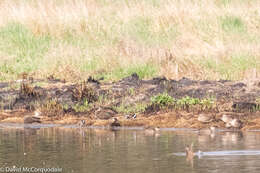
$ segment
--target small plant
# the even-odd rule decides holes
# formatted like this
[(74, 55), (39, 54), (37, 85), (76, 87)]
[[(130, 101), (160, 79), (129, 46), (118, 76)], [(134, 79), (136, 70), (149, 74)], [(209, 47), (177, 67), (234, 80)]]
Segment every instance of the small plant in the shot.
[(200, 105), (201, 105), (203, 110), (207, 109), (211, 109), (214, 108), (216, 102), (214, 98), (205, 98), (201, 100), (200, 101)]
[(200, 100), (197, 98), (195, 98), (187, 96), (185, 97), (184, 97), (180, 99), (177, 100), (176, 104), (177, 108), (185, 109), (189, 109), (191, 106), (196, 105), (200, 103)]
[(83, 104), (77, 103), (77, 104), (73, 106), (73, 108), (75, 111), (76, 112), (84, 112), (89, 111), (90, 107), (90, 106), (87, 100), (85, 100), (84, 99)]
[(49, 117), (53, 117), (63, 115), (64, 111), (63, 113), (63, 106), (59, 103), (57, 99), (55, 98), (56, 99), (52, 99), (48, 101), (44, 104), (41, 107), (41, 112), (43, 112), (43, 114)]
[(120, 113), (126, 113), (124, 114), (135, 113), (143, 113), (145, 110), (147, 106), (147, 104), (143, 103), (138, 103), (132, 106), (127, 106), (123, 104), (119, 105), (121, 106), (114, 107), (115, 110)]
[(84, 82), (76, 86), (74, 90), (73, 91), (73, 98), (77, 101), (82, 101), (87, 100), (88, 103), (92, 103), (98, 100), (98, 99), (97, 95), (92, 87), (88, 86), (86, 82)]
[(136, 93), (135, 92), (134, 88), (129, 88), (128, 91), (131, 96), (132, 96)]
[(259, 111), (260, 109), (260, 97), (256, 98), (256, 111)]
[(169, 95), (167, 94), (169, 93), (164, 92), (164, 93), (156, 95), (156, 96), (151, 97), (151, 101), (152, 105), (157, 105), (161, 107), (167, 107), (174, 104), (175, 103), (175, 99)]
[(257, 98), (256, 99), (256, 104), (258, 104), (259, 106), (260, 102), (260, 97), (259, 97)]
[(36, 97), (40, 95), (36, 90), (35, 92), (34, 86), (33, 88), (30, 84), (26, 83), (22, 83), (20, 86), (20, 97), (26, 98), (31, 97)]

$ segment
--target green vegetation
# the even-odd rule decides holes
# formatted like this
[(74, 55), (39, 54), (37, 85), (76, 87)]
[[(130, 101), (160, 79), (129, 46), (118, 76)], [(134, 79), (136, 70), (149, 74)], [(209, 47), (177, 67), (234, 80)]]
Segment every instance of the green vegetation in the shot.
[(241, 19), (241, 18), (233, 16), (225, 16), (220, 19), (221, 23), (222, 29), (227, 32), (232, 32), (241, 33), (246, 31), (246, 27), (242, 20)]
[(10, 58), (4, 58), (4, 60), (0, 62), (0, 72), (6, 73), (8, 75), (17, 75), (23, 72), (30, 72), (35, 71), (39, 67), (41, 60), (48, 49), (50, 41), (50, 36), (36, 36), (29, 30), (23, 25), (16, 23), (10, 23), (4, 27), (0, 28), (0, 52), (5, 54)]
[(158, 105), (162, 108), (172, 105), (175, 103), (175, 99), (169, 95), (167, 94), (169, 93), (164, 92), (166, 93), (159, 94), (155, 96), (151, 97), (151, 103), (154, 105)]
[(183, 97), (179, 99), (176, 99), (170, 96), (166, 93), (162, 93), (155, 96), (151, 97), (151, 105), (156, 106), (158, 106), (163, 109), (168, 108), (178, 109), (185, 110), (195, 109), (206, 110), (214, 109), (216, 106), (216, 99), (212, 97), (199, 99), (200, 98), (195, 98), (187, 96)]
[(249, 75), (253, 76), (255, 74), (247, 74), (245, 73), (251, 70), (249, 69), (256, 69), (260, 67), (260, 62), (256, 56), (251, 56), (247, 54), (241, 54), (235, 55), (235, 54), (225, 60), (225, 62), (219, 62), (211, 58), (204, 59), (204, 61), (201, 61), (202, 67), (203, 65), (206, 69), (211, 70), (218, 73), (222, 79), (235, 80), (239, 80), (242, 74), (243, 75)]
[(72, 106), (74, 107), (72, 107), (75, 112), (85, 112), (90, 110), (91, 106), (86, 99), (85, 101), (84, 99), (83, 103), (78, 103), (74, 105)]
[(136, 103), (135, 105), (131, 106), (129, 106), (122, 104), (120, 106), (116, 107), (114, 107), (115, 110), (120, 113), (126, 113), (124, 114), (135, 113), (140, 113), (144, 112), (147, 106), (147, 104), (143, 103)]
[[(259, 6), (256, 0), (252, 1), (244, 0), (196, 1), (189, 0), (185, 1), (173, 0), (142, 0), (138, 1), (120, 0), (111, 1), (105, 0), (98, 0), (88, 1), (84, 0), (76, 1), (63, 0), (54, 2), (41, 0), (36, 2), (24, 0), (19, 3), (15, 0), (3, 1), (0, 5), (0, 81), (13, 80), (19, 79), (21, 73), (25, 72), (36, 78), (45, 78), (50, 75), (73, 82), (86, 80), (89, 75), (96, 77), (104, 77), (105, 81), (118, 80), (135, 72), (143, 79), (161, 76), (177, 79), (183, 77), (188, 77), (198, 79), (225, 79), (240, 80), (246, 77), (249, 70), (256, 69), (259, 73), (260, 61), (258, 57), (256, 45), (260, 44), (260, 36), (258, 13)], [(64, 11), (67, 15), (61, 15), (60, 11)], [(168, 56), (171, 52), (172, 56)]]
[(257, 98), (256, 99), (256, 111), (260, 111), (260, 97), (259, 97)]

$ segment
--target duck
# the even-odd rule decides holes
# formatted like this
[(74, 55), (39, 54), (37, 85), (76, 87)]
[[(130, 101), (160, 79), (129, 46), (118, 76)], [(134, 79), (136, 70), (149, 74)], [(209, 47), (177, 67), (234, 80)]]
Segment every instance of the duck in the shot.
[(185, 150), (186, 154), (187, 161), (188, 160), (192, 160), (194, 156), (193, 148), (193, 144), (189, 145), (191, 146), (186, 146)]
[(198, 117), (198, 121), (202, 122), (203, 123), (207, 123), (212, 121), (213, 120), (212, 117), (206, 114), (200, 114)]
[(32, 115), (28, 115), (24, 117), (24, 123), (26, 124), (37, 123), (41, 123), (41, 120), (39, 119), (43, 118), (39, 115), (42, 113), (38, 110), (37, 109), (34, 113), (34, 115), (30, 116)]
[(160, 128), (158, 127), (154, 127), (156, 128), (151, 127), (147, 126), (149, 127), (145, 127), (144, 130), (145, 134), (148, 135), (154, 135), (158, 136), (160, 135), (156, 132), (160, 131)]
[(233, 117), (231, 115), (223, 114), (221, 118), (222, 121), (226, 123), (228, 123), (232, 121), (233, 119)]
[(80, 120), (77, 125), (81, 128), (85, 127), (86, 125), (86, 124), (85, 120)]
[(232, 127), (231, 123), (229, 122), (225, 124), (225, 127), (228, 128), (228, 129)]
[(232, 127), (237, 128), (241, 128), (242, 124), (242, 122), (238, 119), (234, 118), (236, 119), (233, 119), (230, 123)]
[(204, 129), (199, 129), (198, 132), (200, 134), (210, 135), (215, 133), (216, 131), (216, 126), (211, 126), (211, 127)]
[(120, 127), (121, 125), (116, 117), (115, 118), (114, 116), (113, 121), (110, 125), (110, 127)]
[(128, 119), (136, 119), (137, 118), (137, 114), (128, 114), (130, 115), (125, 115), (125, 118)]

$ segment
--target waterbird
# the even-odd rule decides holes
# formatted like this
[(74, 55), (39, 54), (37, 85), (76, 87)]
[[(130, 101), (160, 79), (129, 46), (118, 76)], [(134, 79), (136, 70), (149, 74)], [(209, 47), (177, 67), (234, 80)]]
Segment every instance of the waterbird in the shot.
[(226, 129), (227, 128), (231, 128), (232, 126), (230, 122), (229, 122), (225, 124)]
[(186, 159), (189, 160), (193, 160), (194, 155), (193, 148), (193, 142), (190, 146), (186, 146), (185, 150), (186, 154)]
[(78, 126), (81, 128), (85, 126), (86, 125), (85, 120), (81, 120), (78, 122)]
[(242, 122), (238, 119), (233, 119), (230, 123), (232, 127), (239, 128), (242, 126)]
[(222, 121), (226, 123), (228, 123), (232, 121), (233, 119), (233, 117), (231, 115), (223, 114), (221, 118)]
[(37, 109), (34, 113), (34, 115), (30, 116), (32, 115), (28, 115), (24, 117), (24, 123), (28, 124), (35, 123), (41, 123), (41, 120), (39, 119), (43, 118), (39, 115), (42, 113), (38, 110)]
[(200, 114), (198, 117), (198, 121), (205, 123), (211, 122), (213, 120), (212, 117), (206, 114)]
[(145, 130), (144, 131), (146, 135), (156, 135), (154, 134), (159, 135), (157, 132), (161, 129), (157, 127), (154, 128), (152, 127), (147, 126), (149, 127), (145, 127)]
[(132, 114), (128, 115), (125, 115), (125, 118), (128, 119), (136, 119), (137, 117), (137, 115), (135, 114), (130, 115)]
[(121, 126), (121, 125), (116, 117), (115, 118), (114, 116), (113, 121), (110, 125), (110, 127), (117, 127)]
[(216, 132), (216, 127), (214, 126), (212, 126), (208, 128), (199, 129), (198, 132), (200, 134), (208, 134), (208, 135), (212, 134)]

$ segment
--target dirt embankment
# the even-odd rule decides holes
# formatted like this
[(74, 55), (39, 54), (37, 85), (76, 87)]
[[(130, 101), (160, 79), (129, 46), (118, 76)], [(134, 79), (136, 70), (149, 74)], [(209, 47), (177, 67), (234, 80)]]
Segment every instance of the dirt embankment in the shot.
[[(220, 119), (223, 114), (229, 114), (242, 121), (242, 129), (260, 129), (260, 80), (251, 81), (250, 83), (238, 82), (224, 80), (216, 81), (197, 81), (184, 78), (178, 81), (159, 77), (149, 80), (140, 80), (137, 74), (132, 75), (117, 82), (108, 83), (97, 80), (90, 77), (87, 81), (76, 84), (63, 81), (51, 77), (45, 80), (38, 80), (28, 79), (18, 82), (0, 83), (0, 97), (1, 109), (0, 118), (2, 122), (22, 122), (24, 116), (31, 113), (36, 109), (40, 109), (44, 117), (42, 122), (67, 123), (75, 123), (81, 119), (85, 119), (88, 125), (105, 125), (111, 122), (112, 117), (118, 117), (120, 124), (127, 126), (146, 126), (202, 128), (214, 125), (220, 127), (226, 126)], [(198, 116), (202, 114), (211, 117), (211, 121), (207, 123), (198, 121)]]

